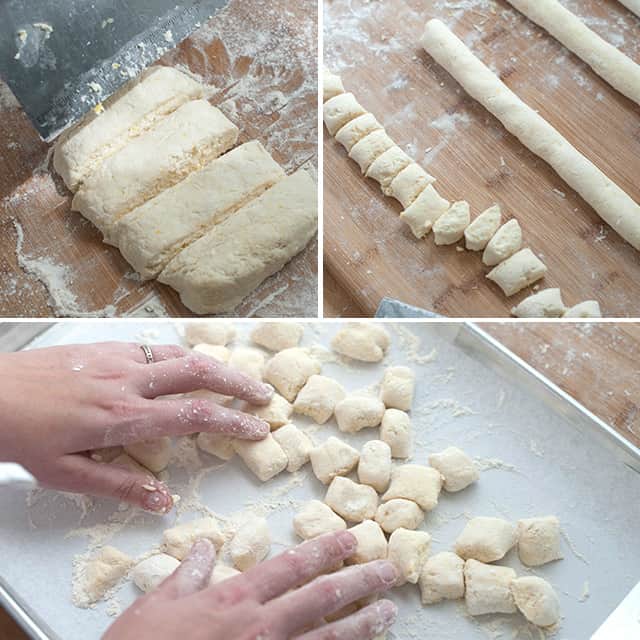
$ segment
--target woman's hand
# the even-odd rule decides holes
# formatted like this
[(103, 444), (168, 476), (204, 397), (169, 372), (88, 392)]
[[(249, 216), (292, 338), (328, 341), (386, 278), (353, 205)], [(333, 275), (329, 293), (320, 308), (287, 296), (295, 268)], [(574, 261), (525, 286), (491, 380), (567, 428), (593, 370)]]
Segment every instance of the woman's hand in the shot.
[(0, 416), (0, 460), (18, 462), (28, 469), (42, 484), (61, 490), (112, 497), (161, 513), (171, 509), (173, 502), (167, 487), (151, 476), (113, 465), (95, 462), (86, 451), (151, 439), (206, 431), (252, 440), (265, 438), (270, 426), (256, 417), (220, 406), (204, 398), (161, 398), (168, 395), (204, 389), (239, 398), (257, 405), (268, 404), (273, 393), (272, 387), (254, 380), (205, 355), (188, 351), (177, 345), (151, 346), (153, 362), (149, 364), (142, 349), (136, 344), (112, 342), (87, 345), (74, 345), (0, 355)]
[(111, 627), (104, 636), (104, 640), (173, 640), (178, 637), (193, 640), (278, 640), (369, 640), (382, 633), (394, 622), (398, 610), (389, 600), (380, 600), (349, 616), (327, 625), (317, 626), (323, 618), (360, 599), (386, 591), (397, 584), (398, 573), (394, 565), (387, 561), (377, 561), (347, 568), (331, 574), (323, 575), (355, 552), (357, 544), (355, 537), (346, 531), (325, 535), (303, 544), (257, 566), (240, 575), (211, 586), (209, 582), (215, 559), (215, 552), (210, 542), (203, 540), (197, 542), (179, 568), (154, 591), (138, 599)]

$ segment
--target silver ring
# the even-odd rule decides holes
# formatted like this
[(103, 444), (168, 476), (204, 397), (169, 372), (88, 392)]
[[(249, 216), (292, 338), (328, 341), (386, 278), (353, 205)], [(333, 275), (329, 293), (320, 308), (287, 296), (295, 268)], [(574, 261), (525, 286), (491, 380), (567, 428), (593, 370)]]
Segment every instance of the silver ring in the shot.
[(143, 344), (139, 346), (142, 350), (145, 356), (147, 365), (148, 364), (154, 363), (154, 359), (153, 354), (151, 348), (147, 345)]

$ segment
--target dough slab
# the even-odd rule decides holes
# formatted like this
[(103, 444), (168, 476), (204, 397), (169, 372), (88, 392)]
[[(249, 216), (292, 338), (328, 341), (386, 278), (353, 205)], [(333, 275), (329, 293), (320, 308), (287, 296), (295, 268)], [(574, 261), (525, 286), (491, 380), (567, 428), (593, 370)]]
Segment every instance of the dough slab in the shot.
[(186, 75), (170, 67), (154, 67), (143, 74), (139, 82), (124, 87), (122, 91), (109, 100), (109, 104), (101, 115), (93, 117), (84, 124), (65, 135), (55, 149), (53, 163), (55, 170), (59, 173), (70, 190), (76, 191), (80, 183), (97, 168), (104, 159), (123, 147), (131, 140), (153, 127), (157, 122), (187, 102), (202, 97), (203, 89), (201, 85)]
[(232, 310), (237, 305), (266, 278), (279, 270), (308, 244), (317, 230), (317, 187), (313, 179), (302, 169), (282, 180), (263, 194), (218, 225), (175, 257), (159, 276), (159, 280), (177, 290), (183, 303), (197, 314), (209, 314)]
[(117, 243), (122, 254), (144, 279), (155, 277), (178, 252), (277, 182), (285, 177), (285, 173), (258, 141), (251, 141), (212, 161), (205, 167), (123, 217), (116, 225)]
[(602, 78), (626, 97), (640, 104), (640, 66), (589, 28), (576, 16), (564, 7), (556, 0), (508, 0), (508, 2), (530, 19), (543, 28), (566, 47), (588, 64)]
[(549, 123), (521, 100), (487, 67), (440, 21), (432, 20), (427, 23), (421, 42), (426, 51), (460, 83), (466, 91), (502, 122), (504, 126), (528, 148), (549, 163), (560, 176), (591, 205), (600, 216), (605, 221), (636, 249), (640, 250), (640, 206), (625, 192), (576, 149)]
[(238, 138), (238, 128), (225, 117), (223, 113), (203, 99), (187, 103), (163, 120), (153, 129), (129, 142), (125, 147), (105, 160), (97, 171), (88, 178), (73, 199), (72, 209), (79, 211), (99, 228), (107, 243), (115, 244), (114, 231), (116, 222), (123, 216), (181, 180), (233, 146)]

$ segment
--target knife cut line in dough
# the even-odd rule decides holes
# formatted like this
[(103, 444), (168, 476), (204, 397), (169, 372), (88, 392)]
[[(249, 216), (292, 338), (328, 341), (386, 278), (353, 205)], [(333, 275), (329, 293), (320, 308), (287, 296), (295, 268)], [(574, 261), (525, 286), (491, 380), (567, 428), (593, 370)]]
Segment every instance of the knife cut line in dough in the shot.
[(630, 196), (576, 149), (549, 123), (520, 99), (485, 65), (439, 20), (432, 20), (427, 23), (421, 42), (426, 51), (458, 81), (467, 92), (501, 121), (506, 128), (534, 153), (548, 162), (561, 177), (589, 203), (600, 216), (605, 221), (636, 249), (640, 250), (640, 207)]
[(381, 130), (384, 128), (371, 113), (367, 113), (357, 117), (346, 124), (336, 133), (335, 138), (345, 148), (347, 152), (350, 152), (354, 145), (367, 135), (377, 130)]
[(628, 98), (640, 105), (640, 66), (589, 28), (582, 20), (565, 8), (556, 0), (507, 0), (511, 4), (528, 18), (544, 29), (556, 39), (590, 66), (596, 73), (613, 87)]
[(367, 135), (354, 145), (349, 153), (349, 157), (360, 166), (363, 176), (376, 159), (386, 151), (396, 145), (394, 141), (390, 138), (384, 129), (376, 130)]

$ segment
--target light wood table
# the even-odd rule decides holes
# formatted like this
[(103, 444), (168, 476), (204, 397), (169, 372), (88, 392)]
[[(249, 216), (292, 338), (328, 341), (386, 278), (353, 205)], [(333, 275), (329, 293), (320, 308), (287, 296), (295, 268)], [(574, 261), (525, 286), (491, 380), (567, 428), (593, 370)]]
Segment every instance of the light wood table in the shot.
[[(580, 60), (502, 0), (488, 0), (484, 3), (425, 0), (324, 0), (325, 66), (342, 76), (346, 88), (379, 119), (395, 142), (437, 179), (436, 189), (450, 201), (468, 200), (474, 216), (496, 202), (502, 205), (504, 219), (516, 217), (523, 228), (524, 242), (542, 258), (550, 270), (541, 287), (560, 287), (569, 306), (587, 299), (598, 299), (607, 317), (640, 316), (640, 261), (638, 252), (607, 227), (596, 214), (553, 170), (529, 151), (450, 77), (418, 44), (427, 19), (440, 18), (526, 102), (640, 203), (640, 108), (606, 84)], [(376, 182), (362, 177), (359, 168), (325, 131), (324, 147), (325, 263), (332, 276), (366, 317), (371, 316), (385, 295), (450, 317), (506, 317), (513, 305), (531, 293), (530, 289), (508, 299), (488, 280), (479, 253), (435, 246), (431, 236), (418, 241), (399, 217), (401, 205), (393, 199), (383, 196)], [(586, 20), (593, 29), (640, 63), (640, 20), (615, 0), (562, 1)]]
[[(156, 282), (141, 283), (116, 249), (103, 244), (96, 228), (70, 209), (70, 193), (48, 167), (48, 148), (0, 80), (0, 315), (13, 317), (158, 315), (181, 316), (194, 315), (181, 304), (175, 291)], [(240, 143), (257, 138), (290, 173), (302, 166), (315, 170), (317, 163), (317, 19), (307, 0), (274, 0), (266, 12), (262, 0), (232, 0), (229, 6), (158, 62), (187, 69), (219, 90), (209, 99), (241, 128)], [(234, 311), (237, 316), (317, 316), (317, 240), (313, 241), (279, 273), (268, 279)]]

